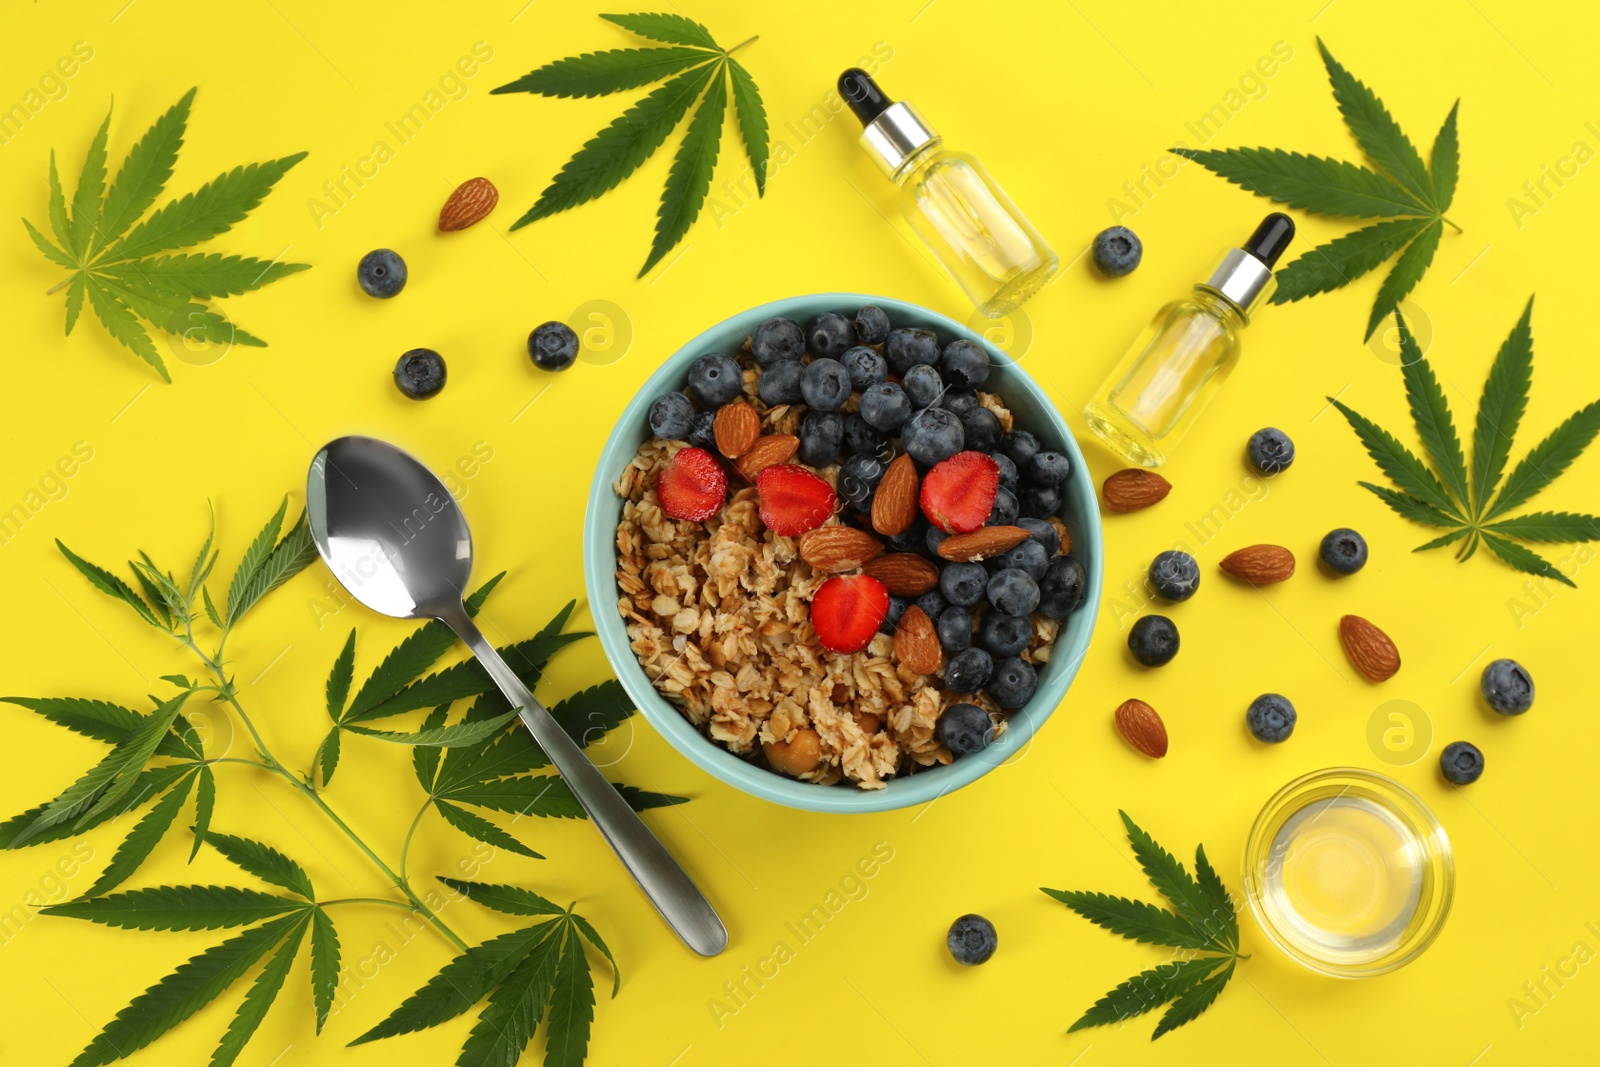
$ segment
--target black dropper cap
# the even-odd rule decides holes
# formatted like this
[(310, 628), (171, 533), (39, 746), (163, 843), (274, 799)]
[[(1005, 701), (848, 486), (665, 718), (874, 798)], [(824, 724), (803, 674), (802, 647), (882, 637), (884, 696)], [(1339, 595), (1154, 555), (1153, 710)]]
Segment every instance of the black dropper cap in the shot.
[(1274, 266), (1295, 235), (1295, 227), (1291, 218), (1282, 213), (1275, 212), (1265, 217), (1252, 235), (1243, 246), (1243, 250), (1270, 268)]
[(863, 125), (869, 124), (894, 103), (882, 90), (865, 70), (851, 67), (840, 75), (837, 84), (839, 93)]

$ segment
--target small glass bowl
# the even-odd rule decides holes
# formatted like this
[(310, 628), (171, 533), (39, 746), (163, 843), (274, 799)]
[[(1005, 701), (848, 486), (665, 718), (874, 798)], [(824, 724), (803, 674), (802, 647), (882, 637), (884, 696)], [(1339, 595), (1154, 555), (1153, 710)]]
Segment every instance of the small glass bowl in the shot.
[[(1447, 833), (1419, 797), (1394, 780), (1372, 771), (1345, 767), (1316, 771), (1288, 783), (1267, 802), (1253, 825), (1245, 847), (1244, 882), (1247, 903), (1255, 919), (1276, 946), (1305, 967), (1330, 976), (1350, 978), (1369, 977), (1393, 971), (1414, 959), (1437, 938), (1451, 906), (1454, 879), (1453, 860)], [(1286, 845), (1277, 846), (1284, 827), (1308, 829), (1331, 810), (1357, 813), (1391, 835), (1412, 871), (1412, 883), (1391, 924), (1362, 937), (1347, 936), (1348, 943), (1333, 944), (1346, 937), (1308, 926), (1324, 937), (1298, 936), (1286, 892), (1274, 892), (1274, 886), (1282, 887)], [(1335, 809), (1328, 806), (1333, 801), (1343, 802)]]

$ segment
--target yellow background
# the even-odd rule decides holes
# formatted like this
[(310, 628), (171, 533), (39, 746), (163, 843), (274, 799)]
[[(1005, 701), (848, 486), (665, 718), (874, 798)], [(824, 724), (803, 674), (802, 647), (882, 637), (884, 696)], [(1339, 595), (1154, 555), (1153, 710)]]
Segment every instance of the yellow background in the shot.
[[(741, 55), (761, 87), (781, 157), (764, 202), (745, 204), (719, 187), (746, 167), (729, 128), (710, 207), (670, 263), (639, 282), (667, 152), (602, 201), (506, 235), (562, 161), (625, 103), (489, 97), (489, 89), (563, 54), (635, 43), (584, 3), (338, 4), (285, 0), (216, 4), (116, 0), (81, 4), (7, 3), (0, 43), (0, 105), (18, 103), (78, 40), (94, 55), (0, 150), (0, 204), (42, 222), (50, 148), (70, 181), (112, 96), (111, 163), (191, 84), (200, 87), (172, 195), (237, 164), (310, 150), (247, 222), (203, 248), (310, 262), (314, 269), (225, 304), (238, 323), (272, 343), (196, 367), (169, 356), (176, 384), (163, 385), (88, 318), (64, 341), (57, 275), (10, 222), (0, 252), (7, 323), (2, 506), (20, 502), (79, 440), (94, 457), (0, 549), (6, 693), (95, 696), (136, 706), (192, 661), (70, 572), (51, 540), (111, 565), (144, 548), (166, 567), (187, 567), (215, 504), (225, 572), (286, 490), (295, 501), (314, 445), (345, 431), (381, 433), (444, 469), (485, 441), (495, 457), (463, 485), (485, 575), (511, 572), (483, 617), (497, 641), (526, 637), (581, 588), (579, 534), (591, 470), (615, 415), (657, 362), (705, 326), (768, 298), (824, 290), (883, 292), (965, 318), (969, 308), (914, 247), (846, 114), (803, 126), (842, 70), (884, 43), (883, 83), (987, 164), (1071, 266), (1026, 308), (1009, 343), (1070, 417), (1147, 317), (1249, 230), (1267, 206), (1192, 166), (1150, 192), (1126, 222), (1145, 240), (1144, 265), (1124, 281), (1100, 282), (1079, 256), (1123, 192), (1216, 104), (1227, 117), (1212, 146), (1266, 144), (1354, 158), (1315, 51), (1315, 34), (1380, 93), (1424, 151), (1459, 93), (1463, 172), (1450, 231), (1412, 301), (1460, 422), (1468, 419), (1493, 352), (1535, 290), (1536, 378), (1519, 454), (1600, 389), (1591, 304), (1600, 176), (1589, 163), (1537, 205), (1522, 190), (1582, 143), (1600, 148), (1594, 13), (1485, 0), (1414, 4), (1354, 0), (1188, 5), (963, 2), (685, 5), (726, 45), (760, 34)], [(1600, 965), (1570, 962), (1560, 987), (1542, 969), (1600, 948), (1593, 685), (1596, 568), (1558, 546), (1585, 589), (1537, 591), (1483, 553), (1466, 565), (1408, 551), (1427, 537), (1353, 484), (1375, 473), (1325, 394), (1404, 429), (1398, 372), (1359, 340), (1378, 277), (1308, 303), (1268, 309), (1246, 335), (1244, 364), (1166, 471), (1175, 490), (1158, 508), (1106, 521), (1108, 596), (1161, 550), (1189, 540), (1207, 576), (1200, 596), (1173, 609), (1185, 650), (1165, 671), (1136, 673), (1108, 607), (1076, 686), (1025, 756), (929, 808), (851, 819), (786, 811), (726, 789), (696, 770), (639, 721), (612, 739), (627, 781), (693, 796), (693, 804), (648, 815), (724, 912), (733, 942), (719, 959), (694, 959), (668, 934), (584, 824), (519, 825), (548, 861), (498, 856), (479, 874), (579, 902), (621, 957), (623, 993), (598, 1005), (593, 1064), (872, 1063), (1552, 1063), (1594, 1058)], [(1290, 777), (1331, 764), (1389, 767), (1368, 745), (1367, 720), (1387, 700), (1411, 701), (1433, 748), (1393, 773), (1431, 804), (1455, 842), (1456, 906), (1438, 944), (1407, 969), (1369, 982), (1337, 982), (1297, 969), (1245, 921), (1247, 961), (1209, 1014), (1151, 1046), (1152, 1020), (1065, 1036), (1065, 1027), (1103, 991), (1161, 955), (1091, 927), (1037, 892), (1040, 885), (1150, 896), (1119, 834), (1119, 806), (1185, 857), (1202, 840), (1236, 892), (1243, 839), (1260, 804)], [(120, 840), (123, 824), (90, 834), (93, 857), (59, 880), (70, 842), (0, 856), (0, 905), (23, 908), (0, 947), (0, 1062), (64, 1064), (137, 992), (222, 935), (128, 932), (33, 916), (28, 903), (84, 890)], [(359, 625), (358, 681), (408, 628), (351, 606), (326, 618), (328, 574), (318, 564), (265, 602), (229, 646), (243, 699), (284, 761), (305, 767), (325, 726), (320, 687), (349, 627)], [(382, 1017), (451, 956), (432, 934), (396, 946), (385, 910), (348, 909), (339, 921), (348, 964), (388, 942), (397, 954), (315, 1039), (303, 959), (242, 1064), (451, 1062), (472, 1020), (346, 1052), (342, 1044)], [(382, 892), (379, 875), (281, 780), (222, 766), (216, 828), (265, 838), (302, 861), (328, 896)], [(391, 859), (419, 797), (403, 749), (351, 740), (328, 799)], [(16, 709), (7, 712), (0, 803), (7, 815), (55, 795), (101, 748)], [(552, 380), (527, 363), (525, 333), (590, 301), (608, 301), (632, 338)], [(1384, 686), (1367, 685), (1344, 662), (1334, 626), (1346, 611), (1372, 617), (1397, 640), (1406, 666)], [(1537, 677), (1538, 704), (1522, 719), (1499, 721), (1475, 696), (1478, 670), (1495, 656), (1515, 656)], [(1218, 559), (1258, 541), (1290, 545), (1302, 562), (1294, 580), (1259, 594), (1221, 579)], [(231, 1016), (241, 987), (133, 1060), (142, 1064), (202, 1062)], [(1164, 713), (1173, 747), (1159, 764), (1137, 757), (1112, 732), (1111, 709), (1136, 694)], [(437, 209), (456, 182), (488, 175), (504, 198), (487, 224), (453, 236), (433, 232)], [(402, 400), (388, 378), (398, 352), (424, 344), (445, 353), (451, 384), (426, 405)], [(386, 131), (482, 40), (494, 54), (407, 144)], [(893, 856), (807, 945), (786, 932), (881, 842)], [(996, 921), (1001, 949), (982, 969), (957, 969), (942, 948), (947, 923), (971, 910)], [(1299, 462), (1250, 497), (1242, 442), (1269, 423), (1296, 439)], [(209, 850), (187, 869), (181, 831), (164, 843), (133, 884), (242, 879)], [(1302, 717), (1290, 742), (1267, 749), (1246, 736), (1243, 707), (1268, 689), (1291, 695)], [(1334, 583), (1312, 565), (1321, 534), (1343, 524), (1367, 533), (1373, 560), (1359, 576)], [(408, 258), (410, 286), (392, 303), (365, 299), (353, 283), (359, 255), (385, 245)], [(795, 957), (719, 1027), (708, 1004), (782, 938)], [(471, 842), (430, 816), (412, 856), (418, 884), (472, 854)], [(396, 151), (374, 177), (320, 221), (311, 202), (383, 139)], [(560, 656), (540, 692), (552, 699), (607, 675), (594, 641)], [(1466, 791), (1438, 779), (1438, 747), (1460, 737), (1484, 749), (1488, 773)], [(1595, 511), (1600, 455), (1589, 454), (1537, 506)], [(459, 904), (446, 917), (473, 942), (511, 928), (511, 919)], [(1300, 251), (1349, 227), (1301, 217)], [(1248, 76), (1281, 40), (1293, 56), (1255, 83)], [(1201, 539), (1185, 528), (1221, 504), (1226, 522)], [(1096, 483), (1118, 465), (1085, 442)], [(202, 708), (219, 747), (231, 737), (224, 718)]]

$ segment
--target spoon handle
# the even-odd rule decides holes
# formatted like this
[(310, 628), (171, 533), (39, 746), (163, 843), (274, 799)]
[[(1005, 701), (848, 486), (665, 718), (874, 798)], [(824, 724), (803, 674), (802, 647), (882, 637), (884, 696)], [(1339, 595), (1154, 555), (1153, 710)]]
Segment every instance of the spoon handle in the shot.
[(601, 772), (531, 693), (462, 609), (442, 618), (468, 646), (512, 705), (520, 709), (520, 718), (566, 782), (595, 825), (666, 922), (691, 949), (704, 956), (715, 956), (726, 947), (729, 934), (713, 907), (676, 860)]

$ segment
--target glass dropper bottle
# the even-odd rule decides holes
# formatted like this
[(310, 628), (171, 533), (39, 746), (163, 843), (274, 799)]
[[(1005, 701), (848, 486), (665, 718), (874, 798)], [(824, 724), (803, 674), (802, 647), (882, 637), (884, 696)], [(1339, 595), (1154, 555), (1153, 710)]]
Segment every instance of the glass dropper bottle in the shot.
[(1114, 450), (1141, 467), (1153, 468), (1162, 464), (1186, 434), (1236, 364), (1240, 349), (1239, 332), (1277, 287), (1272, 268), (1295, 235), (1294, 221), (1280, 212), (1268, 215), (1242, 247), (1225, 250), (1206, 280), (1195, 285), (1190, 296), (1163, 306), (1084, 408), (1088, 426)]

